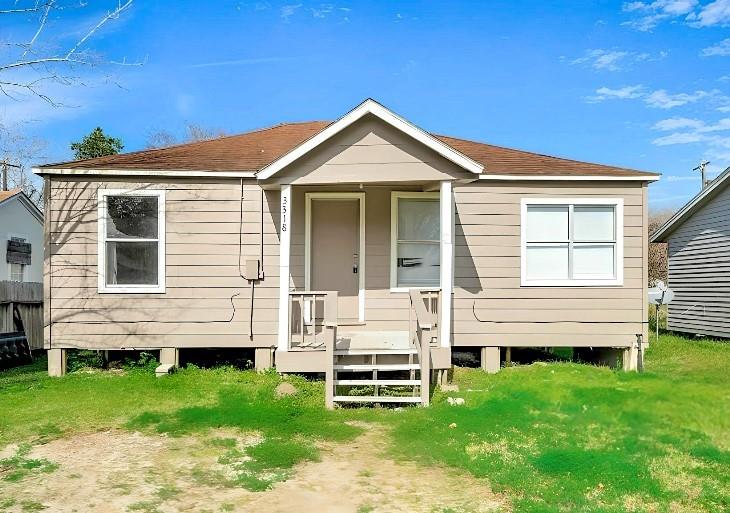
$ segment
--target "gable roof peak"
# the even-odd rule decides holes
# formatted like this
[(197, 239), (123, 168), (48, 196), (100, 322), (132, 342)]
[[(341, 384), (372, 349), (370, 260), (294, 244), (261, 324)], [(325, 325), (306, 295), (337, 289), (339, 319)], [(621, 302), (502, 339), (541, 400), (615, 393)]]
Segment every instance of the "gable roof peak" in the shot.
[(260, 170), (257, 174), (258, 179), (267, 179), (273, 176), (284, 168), (345, 129), (369, 114), (377, 117), (381, 120), (423, 144), (443, 157), (466, 170), (476, 174), (484, 172), (484, 166), (446, 143), (401, 117), (372, 98), (368, 98), (354, 108), (319, 132), (292, 149)]

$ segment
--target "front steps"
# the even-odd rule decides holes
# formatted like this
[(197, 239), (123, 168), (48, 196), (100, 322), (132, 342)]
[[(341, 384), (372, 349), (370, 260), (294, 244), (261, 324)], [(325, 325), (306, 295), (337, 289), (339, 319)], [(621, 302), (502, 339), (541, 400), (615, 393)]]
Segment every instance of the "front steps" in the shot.
[(382, 403), (411, 404), (423, 404), (422, 393), (421, 364), (416, 347), (399, 347), (397, 348), (356, 348), (336, 349), (332, 352), (333, 360), (332, 400), (334, 404), (378, 404)]

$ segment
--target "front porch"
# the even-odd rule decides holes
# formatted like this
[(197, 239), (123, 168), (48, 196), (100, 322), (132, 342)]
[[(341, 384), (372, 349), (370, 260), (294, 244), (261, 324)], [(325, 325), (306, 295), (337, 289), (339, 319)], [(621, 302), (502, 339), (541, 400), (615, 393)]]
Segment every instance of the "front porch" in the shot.
[[(327, 375), (328, 405), (338, 402), (414, 402), (427, 404), (429, 385), (434, 378), (443, 380), (450, 365), (454, 211), (451, 180), (442, 182), (415, 184), (370, 184), (366, 186), (307, 186), (281, 185), (279, 231), (281, 241), (279, 267), (280, 282), (278, 343), (275, 354), (276, 368), (282, 372), (323, 372)], [(348, 389), (365, 387), (366, 395), (349, 396)], [(391, 394), (393, 387), (408, 394)]]

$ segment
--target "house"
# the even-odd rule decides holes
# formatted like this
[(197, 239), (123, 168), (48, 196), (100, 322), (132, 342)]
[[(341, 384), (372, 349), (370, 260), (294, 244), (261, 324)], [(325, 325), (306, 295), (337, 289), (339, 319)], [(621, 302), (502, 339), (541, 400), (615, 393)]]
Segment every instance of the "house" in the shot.
[[(65, 348), (161, 348), (162, 362), (174, 367), (179, 349), (206, 347), (253, 347), (259, 369), (275, 364), (281, 372), (326, 372), (337, 386), (356, 386), (375, 379), (375, 388), (393, 384), (387, 373), (403, 370), (409, 384), (422, 389), (432, 369), (443, 380), (454, 346), (481, 347), (484, 368), (499, 370), (500, 347), (609, 347), (625, 355), (627, 369), (636, 365), (637, 339), (646, 340), (647, 240), (647, 186), (656, 174), (559, 158), (428, 133), (369, 98), (335, 122), (289, 123), (215, 140), (40, 167), (35, 171), (46, 179), (48, 226), (46, 347), (50, 350), (49, 372), (62, 374)], [(356, 379), (344, 379), (346, 372), (359, 373)]]
[(668, 270), (668, 283), (675, 295), (668, 307), (667, 328), (674, 331), (712, 336), (730, 337), (730, 320), (728, 316), (730, 305), (730, 187), (730, 167), (706, 186), (652, 235), (651, 242), (667, 242)]
[(42, 349), (43, 345), (41, 312), (42, 308), (42, 301), (44, 225), (43, 214), (21, 189), (7, 191), (0, 191), (0, 247), (3, 253), (0, 259), (0, 333), (16, 332), (22, 329), (27, 337), (31, 349)]

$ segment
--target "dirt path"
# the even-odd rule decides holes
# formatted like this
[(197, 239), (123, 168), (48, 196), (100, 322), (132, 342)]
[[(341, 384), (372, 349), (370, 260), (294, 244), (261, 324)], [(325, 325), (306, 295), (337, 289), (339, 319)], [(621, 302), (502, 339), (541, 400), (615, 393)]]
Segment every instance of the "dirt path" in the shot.
[(232, 470), (217, 461), (223, 450), (210, 442), (217, 437), (235, 438), (241, 446), (258, 442), (258, 437), (230, 431), (218, 432), (196, 437), (174, 438), (121, 431), (110, 431), (81, 435), (58, 440), (33, 448), (30, 457), (46, 459), (59, 465), (58, 469), (50, 473), (29, 475), (17, 483), (0, 482), (0, 512), (44, 511), (117, 513), (135, 511), (151, 513), (196, 512), (317, 513), (438, 512), (467, 513), (505, 511), (508, 507), (505, 500), (491, 492), (486, 482), (450, 469), (425, 467), (384, 457), (386, 442), (376, 428), (371, 428), (353, 442), (322, 447), (321, 461), (298, 465), (290, 478), (263, 492), (251, 492), (239, 487), (232, 487), (225, 478)]

